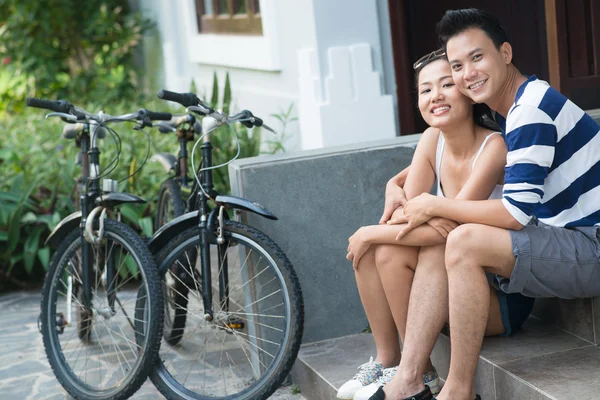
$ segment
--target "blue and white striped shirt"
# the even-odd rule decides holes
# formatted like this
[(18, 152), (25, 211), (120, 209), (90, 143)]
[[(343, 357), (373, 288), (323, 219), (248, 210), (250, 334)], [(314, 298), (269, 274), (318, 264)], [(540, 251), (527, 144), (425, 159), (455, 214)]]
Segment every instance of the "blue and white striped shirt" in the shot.
[(512, 216), (523, 225), (527, 224), (534, 214), (544, 224), (561, 227), (600, 225), (600, 137), (598, 124), (580, 108), (546, 83), (532, 75), (518, 90), (514, 104), (509, 111), (506, 120), (496, 113), (496, 118), (504, 133), (508, 150), (503, 197), (503, 203)]

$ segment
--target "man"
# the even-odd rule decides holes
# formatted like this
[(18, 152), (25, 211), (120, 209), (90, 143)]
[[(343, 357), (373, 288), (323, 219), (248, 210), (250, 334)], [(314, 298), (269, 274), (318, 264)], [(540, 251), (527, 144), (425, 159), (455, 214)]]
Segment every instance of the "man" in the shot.
[[(435, 216), (447, 218), (463, 224), (448, 234), (445, 257), (449, 290), (449, 311), (452, 353), (448, 379), (437, 400), (472, 400), (474, 376), (489, 311), (489, 290), (485, 272), (495, 274), (495, 284), (506, 293), (521, 293), (527, 296), (573, 298), (600, 295), (600, 244), (597, 235), (600, 218), (600, 142), (599, 126), (578, 107), (544, 82), (521, 74), (512, 62), (512, 48), (497, 18), (479, 9), (449, 10), (438, 24), (438, 31), (452, 69), (453, 79), (461, 91), (478, 103), (485, 103), (497, 112), (497, 119), (503, 129), (508, 150), (503, 199), (472, 202), (442, 198), (423, 194), (409, 201), (397, 223), (408, 223), (398, 237)], [(418, 378), (421, 365), (413, 365), (403, 356), (398, 373), (384, 390), (387, 399), (431, 399), (431, 395)], [(418, 347), (423, 352), (432, 351), (436, 336), (429, 325), (411, 326), (411, 315), (428, 312), (416, 306), (409, 309), (405, 348)]]

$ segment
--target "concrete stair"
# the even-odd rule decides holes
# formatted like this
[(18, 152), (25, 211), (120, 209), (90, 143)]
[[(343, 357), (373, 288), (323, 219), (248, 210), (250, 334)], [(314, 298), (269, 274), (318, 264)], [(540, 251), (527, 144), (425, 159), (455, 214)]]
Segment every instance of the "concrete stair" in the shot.
[[(484, 400), (600, 399), (600, 350), (597, 345), (600, 334), (600, 298), (575, 300), (541, 299), (536, 302), (533, 314), (524, 325), (521, 331), (509, 337), (485, 338), (476, 375), (475, 390)], [(339, 386), (356, 373), (356, 367), (375, 355), (375, 348), (371, 334), (363, 333), (303, 345), (293, 371), (293, 380), (301, 389), (304, 396), (309, 400), (325, 400), (334, 399)], [(450, 338), (441, 334), (432, 353), (432, 360), (442, 378), (447, 376), (450, 358)]]

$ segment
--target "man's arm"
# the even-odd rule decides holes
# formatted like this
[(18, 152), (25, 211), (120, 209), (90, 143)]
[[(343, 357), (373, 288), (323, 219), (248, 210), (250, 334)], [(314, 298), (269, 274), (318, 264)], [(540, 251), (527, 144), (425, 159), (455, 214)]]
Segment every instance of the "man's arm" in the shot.
[(510, 214), (501, 199), (489, 200), (471, 201), (456, 199), (449, 199), (438, 197), (433, 197), (431, 205), (427, 208), (426, 212), (429, 217), (439, 216), (456, 221), (460, 223), (476, 223), (498, 227), (506, 229), (519, 230), (524, 226)]

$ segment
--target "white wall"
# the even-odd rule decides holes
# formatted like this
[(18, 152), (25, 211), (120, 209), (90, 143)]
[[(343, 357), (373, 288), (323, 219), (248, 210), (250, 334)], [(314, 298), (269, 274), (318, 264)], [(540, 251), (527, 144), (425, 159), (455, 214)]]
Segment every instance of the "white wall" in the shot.
[[(234, 103), (239, 109), (246, 108), (265, 118), (265, 122), (277, 129), (279, 125), (275, 119), (268, 116), (294, 104), (295, 116), (300, 116), (300, 121), (290, 126), (286, 136), (290, 138), (286, 143), (287, 150), (313, 148), (366, 140), (363, 133), (347, 134), (352, 125), (336, 124), (339, 113), (331, 112), (331, 94), (327, 90), (328, 80), (332, 81), (330, 48), (349, 55), (351, 46), (367, 44), (369, 57), (361, 68), (371, 77), (365, 80), (374, 84), (369, 98), (387, 94), (393, 95), (382, 102), (392, 104), (376, 119), (386, 121), (378, 130), (377, 139), (396, 136), (394, 97), (393, 64), (390, 56), (391, 50), (385, 27), (380, 26), (382, 6), (387, 14), (385, 0), (261, 0), (264, 38), (255, 45), (229, 37), (227, 43), (204, 40), (206, 36), (197, 34), (193, 0), (144, 0), (141, 5), (143, 12), (157, 22), (162, 44), (164, 79), (164, 88), (177, 91), (188, 91), (193, 78), (200, 94), (210, 97), (213, 73), (217, 72), (222, 87), (227, 70), (230, 75)], [(305, 87), (307, 74), (318, 80), (314, 89)], [(302, 54), (312, 54), (313, 61), (302, 60)], [(349, 57), (345, 67), (352, 75), (352, 65)], [(389, 62), (392, 63), (391, 80), (389, 74)], [(335, 85), (342, 87), (347, 84), (340, 81)], [(338, 109), (352, 110), (340, 104)], [(208, 51), (214, 44), (218, 50)], [(263, 136), (268, 140), (268, 133), (264, 131)], [(383, 78), (384, 70), (388, 76)]]

